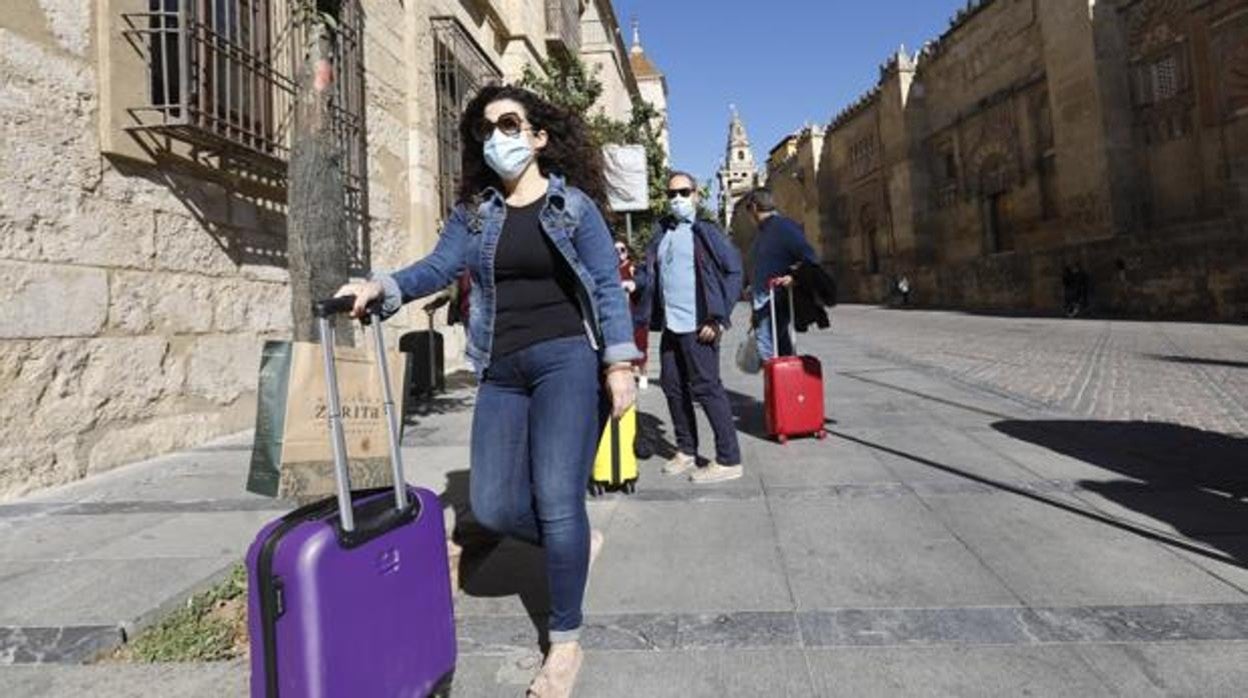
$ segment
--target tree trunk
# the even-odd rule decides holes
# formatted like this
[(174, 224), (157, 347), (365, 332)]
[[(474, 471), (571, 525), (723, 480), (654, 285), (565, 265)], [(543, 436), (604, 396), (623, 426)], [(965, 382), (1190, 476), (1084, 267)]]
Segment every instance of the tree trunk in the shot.
[[(291, 152), (288, 173), (288, 266), (291, 289), (292, 316), (295, 341), (317, 341), (319, 333), (311, 310), (313, 301), (331, 296), (348, 278), (350, 256), (345, 209), (346, 193), (341, 169), (342, 153), (333, 132), (330, 108), (334, 87), (333, 32), (321, 22), (304, 20), (308, 38), (304, 63), (297, 78)], [(339, 332), (338, 337), (350, 343), (351, 332)]]

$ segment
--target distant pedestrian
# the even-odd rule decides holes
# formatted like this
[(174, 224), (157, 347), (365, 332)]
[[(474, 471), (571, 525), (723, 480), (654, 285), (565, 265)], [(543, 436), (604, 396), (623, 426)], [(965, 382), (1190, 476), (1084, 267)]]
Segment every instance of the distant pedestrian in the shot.
[(902, 306), (908, 306), (911, 289), (909, 279), (903, 274), (896, 282), (897, 291), (901, 298), (901, 302)]
[(1076, 297), (1081, 310), (1086, 311), (1089, 305), (1089, 289), (1090, 287), (1089, 276), (1080, 263), (1076, 262), (1075, 267), (1075, 275)]
[(1067, 317), (1077, 317), (1086, 309), (1088, 300), (1088, 277), (1079, 263), (1069, 264), (1064, 268), (1062, 281), (1064, 298), (1063, 308)]
[(753, 267), (750, 283), (753, 313), (753, 319), (760, 357), (765, 360), (774, 356), (788, 356), (793, 354), (793, 342), (788, 330), (791, 320), (791, 312), (787, 292), (776, 292), (776, 321), (780, 328), (772, 328), (769, 290), (773, 282), (784, 289), (794, 285), (794, 271), (803, 263), (818, 266), (817, 255), (807, 241), (802, 227), (795, 221), (780, 214), (777, 210), (772, 191), (760, 186), (747, 195), (745, 209), (756, 224), (757, 230), (751, 252)]
[(640, 388), (644, 390), (648, 388), (648, 377), (646, 373), (646, 367), (648, 359), (648, 351), (649, 329), (645, 324), (636, 322), (640, 295), (635, 278), (636, 274), (636, 266), (631, 257), (627, 243), (617, 239), (615, 246), (619, 263), (619, 271), (622, 287), (629, 300), (631, 314), (634, 319), (634, 342), (643, 356), (634, 362), (634, 374)]
[[(697, 210), (700, 198), (694, 176), (679, 172), (672, 174), (668, 183), (669, 214), (661, 220), (648, 245), (644, 263), (638, 270), (638, 284), (642, 295), (638, 318), (646, 320), (651, 330), (661, 331), (661, 383), (669, 405), (678, 452), (663, 468), (664, 473), (674, 475), (694, 470), (689, 479), (696, 483), (720, 482), (740, 478), (743, 473), (740, 448), (727, 393), (720, 378), (720, 349), (722, 336), (730, 324), (730, 314), (741, 293), (742, 274), (740, 254), (727, 236), (710, 221), (698, 219)], [(698, 447), (694, 402), (702, 406), (710, 422), (716, 441), (716, 460), (710, 466), (696, 470)]]

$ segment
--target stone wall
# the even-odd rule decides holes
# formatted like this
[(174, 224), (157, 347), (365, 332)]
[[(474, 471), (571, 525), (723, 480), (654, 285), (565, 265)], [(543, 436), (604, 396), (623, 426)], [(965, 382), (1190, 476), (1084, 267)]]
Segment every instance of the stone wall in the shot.
[(592, 110), (615, 120), (626, 121), (630, 119), (633, 101), (640, 98), (639, 87), (633, 74), (611, 3), (604, 0), (592, 0), (585, 4), (581, 23), (582, 39), (580, 58), (602, 84), (604, 90)]
[[(1089, 313), (1093, 315), (1135, 318), (1248, 322), (1248, 246), (1242, 243), (1242, 231), (1232, 235), (1216, 227), (1192, 226), (1153, 236), (1112, 238), (1046, 250), (1011, 252), (949, 265), (919, 267), (905, 272), (912, 285), (911, 304), (920, 307), (956, 308), (984, 312), (1058, 314), (1063, 305), (1062, 272), (1066, 265), (1077, 262), (1089, 275)], [(842, 298), (863, 302), (897, 302), (888, 285), (890, 277), (862, 274), (851, 270), (837, 279)]]
[(806, 126), (798, 133), (787, 137), (770, 152), (767, 163), (767, 183), (774, 196), (778, 211), (802, 225), (813, 244), (819, 236), (822, 226), (819, 202), (819, 172), (824, 140), (822, 127)]
[[(279, 208), (199, 178), (104, 155), (97, 126), (101, 105), (97, 18), (90, 0), (22, 0), (0, 14), (0, 122), (5, 146), (0, 151), (0, 283), (10, 290), (0, 320), (0, 498), (67, 481), (252, 426), (260, 346), (266, 338), (289, 336), (289, 292), (281, 259), (285, 222)], [(406, 93), (402, 7), (376, 2), (369, 15), (367, 46), (371, 237), (375, 264), (383, 266), (400, 257), (404, 229), (410, 225), (407, 197)]]
[[(279, 198), (201, 168), (187, 168), (149, 157), (123, 129), (135, 84), (143, 85), (143, 67), (121, 34), (120, 12), (147, 8), (143, 0), (7, 0), (0, 20), (0, 285), (10, 289), (0, 314), (0, 500), (252, 427), (260, 348), (266, 339), (290, 336), (290, 292), (284, 267), (285, 218)], [(512, 78), (545, 56), (543, 0), (500, 2), (362, 0), (365, 19), (364, 47), (368, 193), (368, 268), (399, 269), (433, 250), (444, 215), (440, 201), (433, 18), (454, 18), (472, 46), (499, 72)], [(405, 331), (428, 326), (416, 302), (386, 324), (391, 344)], [(443, 327), (444, 310), (437, 323), (446, 336), (448, 370), (462, 369), (463, 330)]]
[(822, 242), (819, 246), (825, 258), (848, 270), (873, 270), (894, 246), (891, 223), (892, 218), (886, 193), (885, 168), (879, 125), (880, 95), (875, 93), (835, 121), (825, 137), (819, 175)]
[[(251, 202), (230, 199), (217, 186), (154, 170), (129, 170), (102, 157), (96, 125), (99, 103), (92, 4), (86, 0), (19, 0), (0, 15), (0, 284), (9, 290), (0, 311), (0, 477), (0, 497), (66, 481), (251, 426), (260, 342), (266, 337), (287, 331), (290, 321), (284, 271), (261, 263), (236, 247), (266, 248), (277, 230), (272, 216)], [(210, 229), (196, 219), (206, 214), (187, 203), (213, 201), (208, 213), (227, 224)]]
[[(1241, 252), (1247, 245), (1242, 171), (1248, 172), (1248, 82), (1241, 78), (1238, 57), (1248, 32), (1246, 0), (1192, 3), (1166, 1), (985, 0), (968, 8), (945, 34), (913, 56), (902, 52), (884, 64), (878, 87), (832, 122), (819, 179), (823, 238), (848, 299), (874, 302), (886, 299), (893, 279), (907, 274), (926, 304), (1055, 312), (1060, 306), (1060, 271), (1064, 263), (1083, 258), (1085, 269), (1109, 258), (1136, 272), (1106, 273), (1102, 287), (1121, 290), (1098, 295), (1098, 310), (1112, 313), (1237, 320), (1245, 316), (1240, 284), (1226, 279), (1248, 275)], [(1184, 252), (1167, 257), (1167, 243)]]

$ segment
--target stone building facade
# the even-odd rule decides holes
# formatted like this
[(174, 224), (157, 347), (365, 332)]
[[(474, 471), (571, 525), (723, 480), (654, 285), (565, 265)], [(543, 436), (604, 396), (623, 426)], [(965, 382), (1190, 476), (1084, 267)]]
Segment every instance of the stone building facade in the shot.
[(637, 79), (632, 70), (629, 53), (625, 46), (622, 32), (610, 0), (583, 0), (581, 57), (592, 73), (603, 84), (603, 91), (594, 109), (619, 120), (628, 120), (631, 115), (632, 104), (641, 97)]
[(819, 237), (822, 226), (820, 219), (818, 174), (823, 154), (824, 127), (816, 125), (807, 125), (797, 132), (786, 137), (770, 151), (766, 168), (766, 181), (773, 194), (779, 211), (800, 223), (812, 241)]
[[(265, 339), (287, 337), (291, 327), (285, 253), (284, 175), (290, 63), (281, 59), (288, 0), (7, 0), (0, 14), (0, 282), (6, 289), (0, 321), (0, 498), (71, 480), (253, 426), (260, 347)], [(586, 25), (615, 21), (610, 1), (348, 0), (347, 30), (356, 38), (340, 73), (343, 141), (358, 270), (396, 268), (432, 249), (458, 174), (457, 116), (473, 90), (485, 82), (514, 79), (554, 51), (582, 52)], [(275, 67), (271, 85), (257, 79), (259, 62), (231, 61), (245, 50), (259, 50)], [(397, 317), (389, 337), (426, 325), (423, 313), (411, 306)], [(624, 45), (613, 42), (618, 83), (635, 85)], [(463, 340), (454, 330), (448, 333), (448, 358), (456, 362)], [(615, 118), (628, 118), (628, 98), (603, 106)]]
[(1248, 313), (1248, 188), (1248, 87), (1243, 59), (1248, 56), (1248, 0), (982, 0), (962, 11), (945, 34), (913, 55), (903, 49), (883, 64), (878, 85), (829, 124), (818, 178), (822, 245), (838, 271), (844, 297), (871, 302), (885, 300), (896, 277), (907, 275), (918, 303), (965, 308), (1054, 311), (1062, 306), (1062, 269), (1078, 264), (1090, 275), (1092, 309), (1117, 314), (1243, 321)]
[(645, 52), (641, 39), (639, 22), (634, 18), (632, 44), (629, 51), (630, 66), (636, 78), (641, 98), (651, 105), (657, 113), (656, 121), (653, 125), (657, 132), (657, 138), (663, 149), (666, 159), (670, 154), (670, 131), (668, 123), (668, 86), (666, 77)]

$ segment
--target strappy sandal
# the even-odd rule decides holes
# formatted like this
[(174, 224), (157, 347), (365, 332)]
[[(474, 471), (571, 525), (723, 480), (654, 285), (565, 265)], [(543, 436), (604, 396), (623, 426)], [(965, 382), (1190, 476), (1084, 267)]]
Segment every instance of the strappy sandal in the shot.
[(546, 661), (526, 692), (526, 698), (570, 698), (582, 665), (584, 656), (583, 652), (578, 643), (569, 643), (575, 645), (567, 665), (556, 668), (551, 666), (549, 653)]

